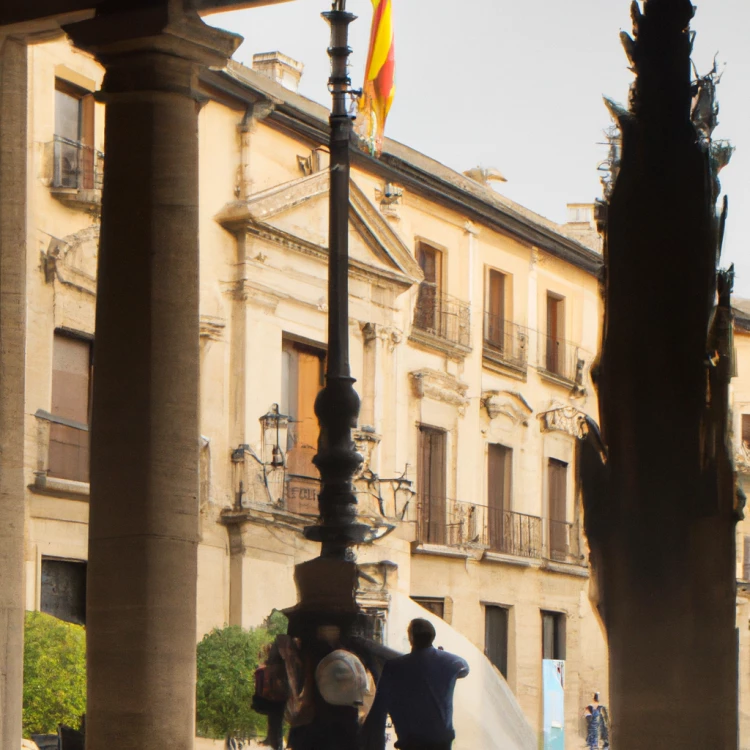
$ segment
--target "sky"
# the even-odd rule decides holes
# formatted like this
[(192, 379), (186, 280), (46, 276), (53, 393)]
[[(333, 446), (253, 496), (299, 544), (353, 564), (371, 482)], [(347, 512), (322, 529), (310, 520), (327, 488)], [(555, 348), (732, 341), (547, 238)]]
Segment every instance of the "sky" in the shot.
[[(461, 172), (476, 166), (495, 167), (509, 180), (495, 187), (509, 198), (557, 222), (565, 222), (567, 203), (592, 202), (601, 195), (597, 166), (606, 156), (603, 131), (612, 123), (601, 99), (605, 95), (625, 103), (632, 77), (618, 38), (621, 30), (631, 31), (628, 0), (392, 0), (396, 51), (396, 93), (385, 134)], [(715, 54), (724, 72), (719, 91), (721, 109), (716, 137), (730, 139), (737, 150), (721, 177), (723, 189), (729, 195), (730, 207), (722, 264), (736, 263), (735, 295), (750, 298), (750, 233), (743, 218), (750, 215), (750, 43), (750, 2), (746, 0), (705, 0), (696, 3), (694, 60), (700, 73), (709, 72)], [(297, 0), (282, 4), (209, 16), (207, 22), (242, 35), (244, 39), (234, 58), (250, 66), (254, 53), (278, 50), (305, 64), (299, 93), (330, 106), (327, 88), (329, 27), (319, 14), (331, 7), (327, 0)], [(346, 8), (359, 17), (350, 27), (351, 75), (355, 89), (362, 85), (372, 12), (372, 0), (348, 0)]]

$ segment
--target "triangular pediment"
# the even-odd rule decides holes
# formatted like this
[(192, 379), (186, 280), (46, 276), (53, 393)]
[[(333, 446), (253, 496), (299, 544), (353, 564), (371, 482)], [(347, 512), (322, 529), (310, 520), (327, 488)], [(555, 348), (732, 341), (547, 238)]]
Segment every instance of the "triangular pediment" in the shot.
[[(237, 201), (226, 206), (216, 218), (224, 226), (234, 232), (250, 226), (263, 229), (267, 233), (295, 239), (327, 251), (328, 241), (328, 217), (329, 171), (325, 170), (275, 187), (251, 196), (245, 201)], [(404, 282), (415, 283), (424, 278), (421, 269), (407, 246), (355, 182), (351, 179), (349, 207), (349, 255), (353, 263), (404, 277)]]

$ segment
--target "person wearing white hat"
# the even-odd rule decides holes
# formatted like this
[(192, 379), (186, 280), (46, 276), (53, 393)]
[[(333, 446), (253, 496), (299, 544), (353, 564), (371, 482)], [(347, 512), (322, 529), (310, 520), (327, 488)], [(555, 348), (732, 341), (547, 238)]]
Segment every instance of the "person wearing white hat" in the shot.
[(367, 750), (382, 750), (385, 740), (385, 726), (387, 715), (391, 717), (398, 739), (396, 746), (400, 750), (450, 750), (455, 736), (453, 725), (453, 695), (457, 679), (466, 677), (469, 673), (469, 665), (460, 657), (432, 646), (436, 634), (434, 627), (428, 620), (417, 618), (410, 623), (408, 631), (412, 652), (386, 662), (379, 680), (374, 701), (363, 730), (363, 740)]
[(331, 705), (359, 707), (363, 705), (369, 689), (367, 673), (364, 666), (358, 657), (352, 653), (343, 649), (337, 649), (321, 660), (316, 668), (315, 677), (319, 692), (324, 700)]

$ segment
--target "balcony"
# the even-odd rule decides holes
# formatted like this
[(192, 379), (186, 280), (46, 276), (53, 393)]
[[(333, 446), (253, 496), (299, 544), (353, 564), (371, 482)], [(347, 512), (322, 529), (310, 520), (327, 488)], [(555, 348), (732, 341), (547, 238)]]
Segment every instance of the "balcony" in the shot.
[(103, 168), (104, 154), (90, 146), (56, 135), (53, 141), (47, 145), (48, 153), (48, 163), (51, 167), (51, 174), (49, 178), (50, 190), (53, 196), (72, 207), (96, 212), (101, 204), (101, 194), (103, 178)]
[(576, 344), (558, 338), (538, 333), (540, 347), (539, 354), (539, 366), (540, 372), (554, 380), (559, 381), (566, 385), (584, 386), (584, 373), (586, 361), (583, 355), (583, 350)]
[(483, 355), (486, 364), (496, 365), (513, 370), (520, 374), (525, 374), (528, 361), (528, 355), (529, 333), (527, 328), (520, 326), (505, 319), (501, 316), (486, 312), (484, 312), (484, 321)]
[(43, 410), (38, 410), (35, 415), (37, 422), (37, 463), (34, 486), (38, 490), (55, 494), (76, 495), (89, 495), (89, 429), (87, 425), (53, 415)]
[(537, 517), (500, 509), (442, 498), (421, 496), (418, 503), (418, 517), (417, 540), (421, 543), (455, 546), (478, 545), (490, 551), (522, 557), (538, 559), (542, 558), (542, 520)]
[(470, 306), (464, 302), (441, 292), (434, 285), (422, 283), (415, 308), (411, 338), (418, 343), (426, 344), (452, 355), (462, 357), (471, 350), (470, 341)]
[(582, 566), (586, 565), (578, 525), (570, 522), (551, 520), (507, 510), (498, 509), (436, 496), (418, 496), (417, 540), (418, 544), (429, 544), (452, 547), (477, 546), (489, 552), (508, 555), (516, 557)]
[(545, 544), (544, 557), (550, 561), (578, 565), (586, 565), (578, 525), (570, 522), (545, 519)]

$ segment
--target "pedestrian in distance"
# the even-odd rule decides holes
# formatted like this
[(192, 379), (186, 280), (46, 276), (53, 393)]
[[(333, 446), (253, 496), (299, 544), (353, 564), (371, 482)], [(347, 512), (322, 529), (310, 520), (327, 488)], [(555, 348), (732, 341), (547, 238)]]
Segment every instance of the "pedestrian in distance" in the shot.
[(598, 692), (594, 694), (593, 702), (586, 707), (584, 714), (587, 724), (587, 750), (597, 750), (601, 747), (604, 750), (608, 750), (609, 746), (609, 716), (606, 706), (600, 704), (599, 700), (600, 696)]
[(463, 658), (432, 646), (436, 635), (434, 626), (427, 620), (419, 618), (411, 621), (408, 630), (411, 652), (386, 662), (379, 680), (374, 701), (363, 728), (363, 745), (366, 750), (380, 750), (384, 747), (386, 718), (390, 715), (398, 740), (395, 747), (401, 750), (450, 750), (455, 736), (453, 724), (453, 695), (457, 679), (466, 677), (469, 673), (469, 666)]

